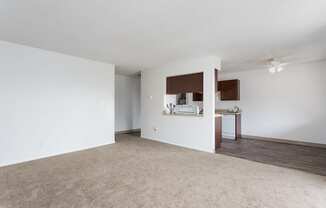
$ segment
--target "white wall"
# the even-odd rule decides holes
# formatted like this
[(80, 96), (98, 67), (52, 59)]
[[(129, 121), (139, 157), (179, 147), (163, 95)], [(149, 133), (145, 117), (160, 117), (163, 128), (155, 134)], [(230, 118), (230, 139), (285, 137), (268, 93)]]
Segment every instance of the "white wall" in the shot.
[(15, 44), (0, 41), (0, 143), (0, 166), (16, 163), (59, 154), (93, 147), (101, 145), (114, 143), (114, 65), (97, 62)]
[[(173, 63), (171, 63), (159, 68), (150, 70), (146, 70), (142, 72), (141, 101), (142, 105), (141, 112), (141, 121), (142, 137), (162, 142), (169, 143), (186, 147), (209, 152), (214, 152), (214, 116), (215, 98), (214, 69), (220, 67), (220, 59), (216, 57), (211, 56), (201, 58), (185, 60)], [(164, 109), (164, 99), (166, 91), (166, 77), (183, 74), (193, 73), (195, 72), (204, 72), (204, 117), (170, 116), (163, 115), (162, 112)], [(158, 131), (154, 131), (156, 127)]]
[(134, 76), (116, 75), (115, 78), (115, 131), (122, 131), (136, 129), (140, 129), (140, 85), (141, 79), (140, 81), (140, 76)]
[(320, 63), (293, 65), (289, 65), (281, 73), (271, 74), (266, 70), (250, 71), (240, 73), (224, 74), (220, 74), (220, 80), (223, 80), (236, 78), (240, 79), (241, 85), (241, 96), (240, 101), (217, 101), (216, 108), (228, 108), (237, 105), (243, 110), (242, 117), (242, 133), (246, 135), (284, 139), (326, 144), (326, 132), (325, 128), (326, 114), (326, 62)]

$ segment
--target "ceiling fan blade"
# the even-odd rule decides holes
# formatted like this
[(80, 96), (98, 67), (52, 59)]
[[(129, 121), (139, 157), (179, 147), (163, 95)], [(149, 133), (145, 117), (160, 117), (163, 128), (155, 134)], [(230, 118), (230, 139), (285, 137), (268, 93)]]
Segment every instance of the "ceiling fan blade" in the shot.
[(320, 56), (308, 57), (307, 55), (301, 54), (299, 55), (290, 55), (272, 58), (265, 58), (256, 60), (250, 59), (252, 60), (231, 61), (227, 61), (223, 63), (223, 66), (231, 71), (248, 70), (250, 70), (269, 69), (275, 65), (278, 65), (283, 71), (283, 67), (285, 67), (289, 65), (300, 64), (310, 63), (315, 62), (326, 61), (326, 57), (324, 56)]
[(284, 67), (282, 66), (286, 66), (292, 63), (284, 62), (284, 63), (279, 63), (281, 64), (278, 66)]
[(299, 59), (286, 62), (284, 63), (288, 65), (290, 64), (292, 65), (295, 64), (305, 64), (309, 63), (318, 62), (326, 61), (326, 57), (315, 57), (311, 58)]

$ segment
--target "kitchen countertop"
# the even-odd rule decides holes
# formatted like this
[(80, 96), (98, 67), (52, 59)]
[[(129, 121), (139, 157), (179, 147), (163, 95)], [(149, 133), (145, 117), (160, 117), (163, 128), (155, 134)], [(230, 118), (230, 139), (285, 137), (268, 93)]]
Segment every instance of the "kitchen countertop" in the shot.
[(215, 114), (230, 115), (237, 115), (241, 114), (241, 110), (240, 112), (233, 113), (235, 112), (230, 112), (226, 109), (216, 109), (215, 112)]
[(203, 117), (203, 114), (185, 114), (179, 113), (175, 114), (174, 112), (174, 114), (170, 114), (163, 111), (163, 115), (166, 116), (179, 116), (194, 117)]
[[(179, 116), (194, 117), (203, 117), (203, 114), (184, 114), (180, 113), (176, 114), (170, 114), (163, 111), (162, 115), (163, 114), (165, 116)], [(215, 117), (223, 117), (224, 114), (225, 116), (225, 114), (217, 112), (215, 112)]]

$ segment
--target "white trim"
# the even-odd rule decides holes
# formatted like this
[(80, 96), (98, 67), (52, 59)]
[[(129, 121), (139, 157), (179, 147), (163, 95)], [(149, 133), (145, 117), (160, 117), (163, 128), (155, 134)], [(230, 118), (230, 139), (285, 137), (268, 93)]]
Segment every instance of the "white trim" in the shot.
[(54, 154), (51, 154), (44, 156), (36, 158), (31, 158), (21, 161), (2, 163), (4, 164), (0, 164), (0, 168), (6, 167), (9, 166), (16, 165), (24, 163), (26, 163), (38, 160), (45, 159), (52, 157), (59, 156), (63, 155), (77, 152), (81, 151), (88, 150), (104, 146), (108, 145), (115, 144), (115, 140), (113, 138), (113, 141), (100, 145), (88, 147), (89, 148), (83, 149), (77, 148), (71, 151), (58, 153)]

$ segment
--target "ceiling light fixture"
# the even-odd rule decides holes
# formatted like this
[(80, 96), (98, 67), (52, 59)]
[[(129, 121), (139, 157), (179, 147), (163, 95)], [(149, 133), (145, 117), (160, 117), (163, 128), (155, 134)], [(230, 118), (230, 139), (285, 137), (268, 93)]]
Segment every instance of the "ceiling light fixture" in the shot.
[(271, 74), (276, 74), (274, 73), (283, 71), (284, 67), (283, 69), (282, 65), (285, 65), (280, 62), (281, 61), (277, 61), (274, 59), (273, 58), (270, 62), (270, 68), (268, 69)]
[(283, 71), (283, 67), (282, 66), (278, 66), (277, 71), (278, 72), (279, 72)]
[(277, 71), (276, 70), (275, 67), (270, 67), (269, 70), (270, 73), (273, 74)]

